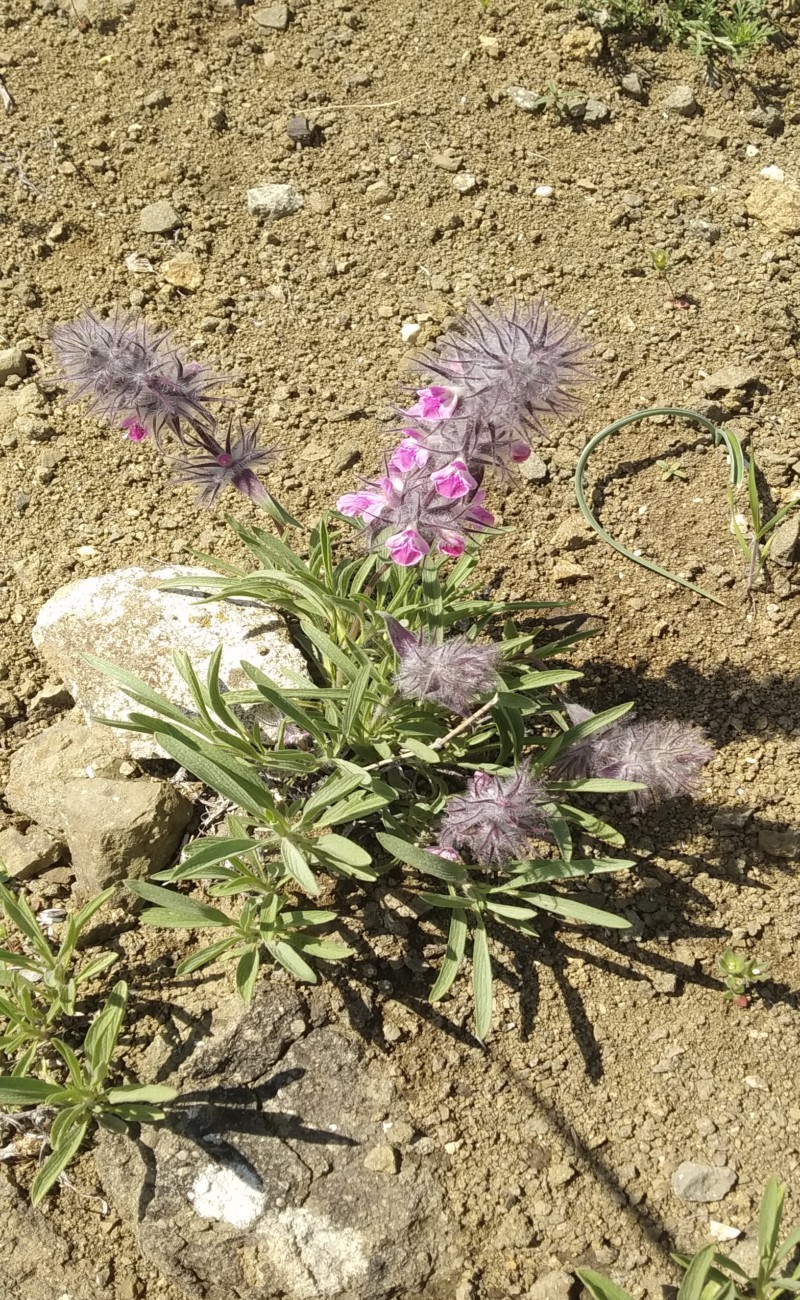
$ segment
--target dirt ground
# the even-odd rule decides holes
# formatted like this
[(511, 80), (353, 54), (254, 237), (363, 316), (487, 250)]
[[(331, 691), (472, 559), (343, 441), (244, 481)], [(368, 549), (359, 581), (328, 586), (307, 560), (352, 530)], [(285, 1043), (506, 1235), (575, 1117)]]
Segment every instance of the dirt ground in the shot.
[[(712, 1217), (746, 1230), (767, 1176), (786, 1179), (799, 1212), (800, 893), (793, 845), (774, 857), (775, 835), (797, 826), (799, 569), (773, 567), (771, 587), (743, 597), (744, 567), (729, 528), (724, 457), (695, 428), (655, 421), (625, 431), (595, 453), (588, 474), (604, 524), (628, 545), (689, 576), (726, 602), (717, 606), (643, 571), (583, 533), (570, 485), (576, 456), (592, 432), (627, 412), (661, 402), (709, 409), (708, 375), (733, 364), (752, 372), (746, 387), (714, 400), (758, 451), (766, 492), (777, 505), (798, 489), (800, 237), (775, 236), (744, 211), (761, 167), (800, 165), (798, 18), (782, 17), (783, 35), (735, 85), (712, 90), (686, 54), (618, 45), (594, 61), (572, 4), (543, 0), (327, 0), (293, 0), (286, 31), (261, 27), (257, 10), (186, 0), (8, 0), (0, 15), (0, 74), (16, 110), (0, 116), (0, 350), (20, 343), (32, 361), (29, 380), (0, 389), (0, 784), (13, 750), (49, 721), (29, 708), (45, 677), (29, 639), (38, 606), (68, 578), (139, 562), (184, 559), (188, 549), (235, 554), (221, 511), (201, 516), (150, 445), (135, 446), (83, 415), (48, 378), (50, 328), (82, 307), (136, 306), (190, 349), (242, 378), (246, 409), (286, 451), (270, 482), (289, 509), (310, 520), (358, 475), (377, 468), (399, 379), (414, 350), (400, 341), (403, 322), (419, 322), (418, 348), (469, 301), (545, 295), (592, 339), (595, 377), (584, 412), (539, 449), (548, 478), (493, 492), (513, 532), (486, 549), (487, 572), (503, 595), (569, 599), (598, 635), (579, 649), (580, 699), (596, 708), (634, 697), (641, 715), (692, 718), (719, 746), (698, 797), (632, 821), (618, 801), (607, 806), (640, 864), (631, 877), (596, 886), (635, 926), (607, 940), (573, 928), (501, 955), (495, 1030), (485, 1052), (472, 1039), (466, 986), (435, 1014), (425, 1004), (440, 935), (415, 926), (400, 943), (397, 919), (377, 896), (367, 911), (359, 958), (328, 992), (332, 1011), (386, 1056), (417, 1125), (445, 1164), (447, 1196), (472, 1252), (458, 1300), (522, 1297), (543, 1274), (584, 1263), (610, 1271), (639, 1298), (677, 1280), (667, 1252), (701, 1245)], [(90, 1298), (181, 1300), (143, 1262), (113, 1211), (102, 1213), (90, 1154), (44, 1208)], [(550, 83), (606, 102), (611, 120), (592, 128), (522, 111), (507, 98), (509, 84), (540, 91)], [(160, 1023), (181, 1034), (212, 1011), (223, 983), (214, 979), (185, 998), (179, 1024), (150, 981), (129, 1047), (141, 1055)], [(724, 1004), (714, 966), (728, 944), (769, 962), (774, 979), (748, 1010)], [(687, 1158), (733, 1166), (739, 1183), (721, 1205), (691, 1206), (671, 1193), (670, 1174)], [(293, 182), (306, 199), (303, 212), (265, 227), (247, 213), (246, 189), (264, 182)], [(132, 977), (169, 963), (135, 927), (124, 940)], [(181, 223), (167, 236), (141, 233), (139, 212), (159, 199), (173, 203)], [(701, 111), (689, 120), (664, 111), (663, 100), (680, 83), (693, 85)], [(191, 253), (199, 287), (183, 290), (164, 279), (176, 253)], [(285, 127), (300, 112), (320, 125), (320, 144), (296, 149)], [(780, 109), (786, 129), (771, 137), (744, 116), (766, 102)], [(619, 79), (636, 67), (650, 89), (647, 105), (623, 95)], [(6, 1198), (29, 1171), (1, 1165)], [(652, 267), (655, 248), (670, 251), (669, 285)], [(686, 478), (666, 477), (655, 460), (680, 457)], [(148, 259), (150, 271), (130, 271), (129, 254)], [(247, 501), (225, 502), (241, 518), (252, 517)], [(462, 195), (453, 184), (466, 171), (475, 187)]]

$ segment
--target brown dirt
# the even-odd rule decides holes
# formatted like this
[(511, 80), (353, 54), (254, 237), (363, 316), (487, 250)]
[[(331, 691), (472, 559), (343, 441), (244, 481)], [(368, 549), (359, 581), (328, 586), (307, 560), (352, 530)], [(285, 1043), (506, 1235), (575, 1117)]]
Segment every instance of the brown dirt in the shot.
[[(762, 165), (797, 166), (800, 131), (789, 93), (800, 73), (795, 45), (762, 53), (752, 83), (714, 93), (685, 55), (632, 49), (593, 65), (570, 59), (564, 38), (576, 25), (569, 4), (462, 0), (296, 0), (286, 33), (259, 30), (251, 10), (166, 0), (10, 2), (0, 20), (0, 75), (17, 103), (0, 139), (0, 348), (20, 342), (46, 375), (48, 329), (80, 308), (132, 304), (244, 380), (247, 408), (287, 450), (274, 484), (289, 508), (311, 519), (355, 473), (373, 470), (385, 441), (377, 429), (407, 356), (400, 323), (419, 318), (430, 337), (471, 298), (546, 295), (594, 339), (597, 379), (586, 411), (542, 448), (550, 481), (495, 494), (516, 533), (491, 543), (486, 564), (504, 594), (571, 598), (599, 632), (576, 656), (587, 673), (581, 696), (595, 706), (635, 697), (642, 715), (692, 717), (720, 746), (697, 801), (629, 822), (617, 803), (610, 810), (642, 864), (631, 879), (596, 886), (636, 922), (632, 937), (605, 939), (569, 929), (501, 956), (496, 1030), (485, 1053), (471, 1039), (465, 986), (434, 1016), (423, 1002), (439, 934), (423, 926), (400, 945), (390, 907), (369, 906), (360, 961), (330, 994), (333, 1007), (388, 1058), (419, 1127), (449, 1159), (451, 1206), (472, 1244), (474, 1298), (521, 1295), (543, 1272), (585, 1261), (611, 1270), (636, 1295), (660, 1297), (671, 1245), (694, 1247), (706, 1238), (710, 1207), (690, 1207), (670, 1194), (670, 1172), (688, 1157), (733, 1164), (740, 1183), (713, 1215), (747, 1228), (768, 1175), (786, 1178), (800, 1204), (797, 1091), (800, 894), (794, 863), (765, 856), (758, 835), (798, 823), (797, 570), (775, 571), (772, 588), (742, 601), (742, 566), (727, 524), (724, 459), (695, 432), (666, 424), (635, 426), (595, 454), (590, 484), (602, 486), (602, 519), (618, 536), (723, 597), (721, 608), (646, 574), (595, 541), (565, 556), (555, 529), (577, 516), (569, 480), (578, 452), (594, 429), (639, 406), (702, 403), (701, 375), (736, 362), (756, 371), (757, 388), (723, 407), (743, 436), (753, 435), (775, 502), (797, 487), (799, 239), (772, 235), (745, 215), (745, 199)], [(0, 430), (0, 692), (11, 696), (0, 764), (46, 721), (27, 712), (45, 677), (28, 637), (37, 608), (66, 578), (138, 561), (183, 559), (188, 548), (233, 554), (221, 514), (200, 517), (150, 448), (126, 444), (45, 388), (49, 443), (14, 433), (7, 407)], [(45, 1207), (93, 1296), (179, 1299), (144, 1266), (116, 1217), (65, 1191)], [(162, 1001), (163, 942), (132, 929), (123, 942), (150, 1011), (137, 1019), (129, 1051), (138, 1060), (160, 1022), (182, 1037), (216, 1004), (219, 980), (179, 994), (176, 1014)], [(519, 112), (504, 95), (509, 83), (540, 89), (550, 82), (606, 100), (614, 119), (594, 131)], [(742, 1012), (722, 1003), (714, 963), (728, 943), (770, 962), (775, 977), (763, 1001)], [(244, 191), (260, 182), (292, 180), (307, 197), (303, 213), (265, 229), (247, 215)], [(140, 234), (140, 208), (167, 197), (183, 217), (174, 239)], [(204, 281), (195, 294), (168, 286), (160, 268), (179, 249), (195, 253)], [(744, 123), (759, 88), (786, 112), (787, 131), (774, 140)], [(659, 105), (678, 82), (694, 83), (703, 113), (689, 122), (668, 116)], [(450, 146), (479, 184), (463, 198), (431, 157)], [(652, 77), (648, 107), (624, 98), (617, 89), (626, 58)], [(283, 132), (295, 112), (318, 119), (323, 146), (296, 151)], [(673, 286), (697, 304), (683, 309), (651, 266), (650, 249), (671, 250)], [(679, 445), (688, 481), (664, 480), (654, 462)], [(88, 1154), (71, 1174), (81, 1191), (97, 1191)], [(136, 250), (152, 260), (153, 274), (131, 275), (123, 258)], [(565, 586), (555, 565), (567, 558), (585, 571)], [(367, 187), (385, 178), (392, 199), (376, 206)], [(555, 187), (551, 204), (532, 197), (538, 184)], [(26, 1181), (27, 1171), (4, 1166), (0, 1179)], [(143, 106), (151, 91), (164, 90), (164, 107)]]

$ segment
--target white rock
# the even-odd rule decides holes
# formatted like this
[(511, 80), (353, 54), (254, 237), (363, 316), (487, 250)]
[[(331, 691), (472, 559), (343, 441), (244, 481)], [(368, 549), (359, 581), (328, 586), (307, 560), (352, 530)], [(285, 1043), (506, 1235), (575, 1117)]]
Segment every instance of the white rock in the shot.
[(414, 343), (418, 338), (421, 332), (421, 326), (416, 322), (405, 322), (401, 327), (401, 338), (404, 343)]
[(462, 195), (466, 195), (471, 193), (477, 188), (477, 179), (471, 172), (463, 171), (455, 175), (452, 182), (453, 187)]
[(535, 188), (534, 194), (537, 199), (549, 199), (553, 197), (554, 193), (554, 188), (549, 185), (540, 185)]
[(748, 144), (745, 151), (747, 159), (754, 159), (759, 156), (760, 151), (756, 145)]
[(250, 213), (271, 220), (277, 220), (294, 214), (304, 207), (304, 198), (292, 184), (263, 184), (247, 190), (247, 205)]
[[(41, 609), (32, 632), (34, 642), (53, 675), (62, 680), (88, 720), (95, 716), (124, 721), (138, 707), (110, 678), (90, 667), (82, 657), (86, 650), (136, 675), (169, 701), (189, 713), (195, 712), (187, 687), (172, 661), (173, 650), (184, 650), (202, 681), (212, 652), (223, 645), (219, 679), (224, 688), (241, 689), (251, 684), (240, 666), (245, 659), (282, 686), (295, 685), (289, 673), (307, 677), (303, 656), (290, 642), (281, 622), (267, 607), (248, 601), (222, 601), (207, 605), (198, 604), (198, 589), (181, 592), (160, 590), (160, 584), (175, 577), (200, 578), (210, 576), (209, 570), (182, 566), (157, 569), (127, 568), (74, 581), (59, 589)], [(138, 759), (164, 756), (151, 736), (126, 731), (110, 732), (130, 756)], [(256, 715), (267, 736), (275, 737), (274, 712), (255, 705)]]
[(741, 1234), (741, 1229), (723, 1223), (712, 1218), (709, 1222), (709, 1234), (713, 1240), (719, 1243), (725, 1243), (737, 1239)]
[(760, 175), (767, 180), (778, 182), (782, 182), (785, 178), (785, 171), (775, 164), (766, 166), (760, 170)]

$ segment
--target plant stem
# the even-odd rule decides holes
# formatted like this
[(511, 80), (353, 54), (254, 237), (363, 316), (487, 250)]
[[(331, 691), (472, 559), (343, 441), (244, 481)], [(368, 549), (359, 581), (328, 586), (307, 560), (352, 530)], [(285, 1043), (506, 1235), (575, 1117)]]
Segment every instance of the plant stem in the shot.
[(674, 416), (695, 422), (711, 433), (715, 443), (723, 441), (729, 454), (731, 486), (738, 488), (743, 480), (744, 470), (744, 458), (741, 446), (736, 436), (720, 428), (704, 416), (696, 412), (681, 408), (663, 407), (638, 411), (621, 418), (597, 433), (589, 441), (580, 456), (575, 470), (574, 489), (578, 505), (584, 518), (601, 539), (626, 558), (641, 566), (722, 606), (726, 603), (718, 597), (701, 589), (688, 580), (670, 572), (654, 562), (634, 554), (611, 536), (598, 521), (585, 499), (583, 481), (587, 463), (592, 452), (608, 437), (629, 425), (650, 417), (661, 416)]

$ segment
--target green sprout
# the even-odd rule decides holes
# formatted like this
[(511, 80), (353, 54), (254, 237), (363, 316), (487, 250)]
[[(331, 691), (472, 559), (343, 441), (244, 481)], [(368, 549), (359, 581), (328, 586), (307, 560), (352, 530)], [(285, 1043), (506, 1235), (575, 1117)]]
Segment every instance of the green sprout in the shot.
[(688, 481), (688, 475), (684, 469), (680, 460), (671, 461), (665, 460), (657, 460), (656, 465), (662, 472), (662, 478), (666, 481), (676, 478), (684, 481)]
[(32, 1186), (31, 1201), (35, 1206), (60, 1178), (83, 1144), (91, 1125), (95, 1123), (114, 1133), (126, 1133), (131, 1123), (154, 1123), (164, 1117), (163, 1104), (174, 1100), (178, 1090), (167, 1086), (133, 1083), (109, 1088), (107, 1080), (127, 1006), (128, 986), (121, 980), (113, 988), (105, 1005), (88, 1030), (82, 1048), (83, 1060), (63, 1039), (53, 1038), (50, 1043), (66, 1069), (68, 1077), (64, 1083), (18, 1073), (0, 1077), (0, 1109), (36, 1106), (38, 1119), (43, 1110), (53, 1109), (57, 1112), (51, 1126), (48, 1141), (52, 1152), (38, 1171)]
[[(684, 1276), (677, 1294), (678, 1300), (778, 1300), (783, 1294), (796, 1295), (800, 1289), (800, 1265), (788, 1271), (800, 1245), (800, 1227), (796, 1227), (781, 1241), (780, 1236), (786, 1187), (773, 1178), (767, 1185), (760, 1204), (758, 1227), (758, 1265), (754, 1276), (737, 1262), (718, 1252), (712, 1243), (692, 1257), (677, 1254), (672, 1257), (684, 1270)], [(632, 1300), (627, 1292), (609, 1279), (591, 1269), (577, 1269), (577, 1275), (594, 1300)]]
[(747, 563), (745, 598), (750, 594), (757, 577), (762, 574), (770, 554), (777, 528), (800, 503), (800, 496), (791, 500), (764, 522), (759, 497), (755, 455), (751, 451), (747, 480), (747, 491), (750, 516), (750, 527), (736, 508), (733, 486), (728, 488), (728, 500), (731, 516), (731, 529)]
[(743, 1005), (747, 1004), (747, 996), (751, 985), (764, 982), (769, 979), (769, 969), (767, 964), (754, 958), (749, 958), (729, 948), (718, 960), (719, 971), (724, 975), (725, 992), (723, 996), (726, 1001), (736, 1001)]

